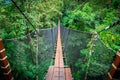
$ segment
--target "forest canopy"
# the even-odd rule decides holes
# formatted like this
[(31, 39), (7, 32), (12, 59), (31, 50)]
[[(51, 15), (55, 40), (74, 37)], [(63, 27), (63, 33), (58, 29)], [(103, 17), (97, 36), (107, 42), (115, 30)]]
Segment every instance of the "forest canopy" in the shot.
[[(98, 32), (110, 25), (116, 21), (120, 19), (120, 1), (118, 0), (96, 0), (98, 1), (92, 0), (51, 0), (14, 0), (23, 12), (28, 18), (34, 26), (36, 28), (43, 29), (41, 28), (55, 27), (57, 23), (57, 20), (58, 16), (61, 16), (62, 25), (65, 27), (66, 27), (82, 31), (93, 32), (97, 31)], [(25, 19), (19, 11), (15, 6), (10, 0), (0, 0), (0, 34), (3, 39), (8, 38), (15, 38), (20, 37), (24, 35), (28, 34), (29, 31), (33, 31), (34, 29)], [(111, 33), (110, 34), (108, 33), (110, 35), (114, 38), (116, 38), (120, 36), (116, 34), (120, 32), (119, 31), (118, 29), (115, 35), (112, 35), (111, 31), (107, 31)], [(102, 40), (105, 36), (108, 39), (109, 36), (103, 31), (101, 34), (101, 35)], [(106, 39), (104, 39), (105, 43), (111, 45), (111, 42), (106, 42)], [(114, 41), (116, 44), (116, 42), (119, 43), (118, 41)]]

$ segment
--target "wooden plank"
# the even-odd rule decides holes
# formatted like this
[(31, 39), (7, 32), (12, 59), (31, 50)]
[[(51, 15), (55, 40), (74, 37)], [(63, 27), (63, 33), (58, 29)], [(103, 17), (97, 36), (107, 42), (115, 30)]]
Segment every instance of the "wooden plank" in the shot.
[(4, 50), (4, 46), (2, 40), (2, 39), (0, 39), (0, 52), (3, 48)]
[(120, 58), (117, 54), (116, 57), (114, 61), (115, 62), (113, 62), (116, 67), (119, 65), (120, 61)]
[(115, 74), (116, 69), (112, 66), (109, 73), (110, 73), (110, 74), (113, 78), (114, 72)]
[(8, 80), (13, 80), (12, 73), (9, 73), (9, 75), (5, 75), (5, 79)]
[(4, 67), (9, 64), (7, 58), (5, 60), (1, 61), (0, 60), (0, 64), (3, 68)]
[[(46, 78), (46, 80), (72, 80), (72, 76), (70, 68), (67, 67), (66, 69), (64, 66), (63, 53), (61, 41), (60, 30), (60, 21), (58, 24), (58, 33), (56, 47), (56, 51), (53, 52), (56, 52), (55, 57), (55, 59), (54, 70), (52, 70), (49, 68)], [(52, 74), (52, 78), (51, 76)]]
[(111, 74), (108, 72), (107, 80), (111, 80), (112, 78)]
[(72, 76), (70, 68), (65, 68), (65, 70), (66, 80), (72, 80)]
[(65, 80), (65, 73), (64, 68), (62, 68), (58, 67), (60, 68), (56, 68), (55, 67), (53, 76), (52, 80)]
[(65, 80), (65, 71), (64, 67), (62, 67), (64, 68), (60, 67), (60, 79), (58, 80)]
[(59, 76), (60, 78), (59, 73), (59, 68), (55, 67), (54, 70), (54, 71), (53, 75), (52, 80), (59, 80)]
[(118, 51), (114, 61), (113, 62), (109, 72), (107, 78), (107, 80), (111, 80), (115, 73), (120, 63), (120, 56), (117, 54), (120, 54), (120, 51)]
[(64, 63), (63, 59), (64, 58), (60, 59), (59, 64), (60, 62), (60, 67), (64, 67)]
[(47, 73), (46, 78), (46, 80), (52, 80), (53, 75), (54, 71), (54, 66), (50, 66)]
[(59, 55), (58, 51), (56, 51), (55, 62), (55, 67), (59, 67)]
[(5, 49), (2, 50), (5, 50), (1, 52), (0, 55), (0, 59), (4, 58), (6, 56)]

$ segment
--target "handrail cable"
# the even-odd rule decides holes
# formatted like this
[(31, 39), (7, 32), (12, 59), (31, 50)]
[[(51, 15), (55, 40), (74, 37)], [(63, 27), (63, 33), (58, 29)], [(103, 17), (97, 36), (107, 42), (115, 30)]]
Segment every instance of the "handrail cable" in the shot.
[(38, 32), (35, 27), (28, 18), (23, 12), (14, 0), (11, 0), (12, 2), (15, 6), (20, 12), (23, 16), (28, 22), (29, 24), (30, 22), (30, 24), (34, 29), (37, 34), (38, 34)]
[(90, 65), (92, 54), (94, 52), (95, 42), (98, 38), (98, 36), (97, 32), (94, 32), (91, 39), (91, 44), (89, 54), (87, 66), (85, 76), (85, 80), (87, 80), (88, 73)]
[(110, 29), (119, 24), (120, 24), (120, 20), (118, 20), (112, 23), (112, 24), (106, 27), (102, 30), (97, 33), (99, 33), (105, 30), (106, 30)]

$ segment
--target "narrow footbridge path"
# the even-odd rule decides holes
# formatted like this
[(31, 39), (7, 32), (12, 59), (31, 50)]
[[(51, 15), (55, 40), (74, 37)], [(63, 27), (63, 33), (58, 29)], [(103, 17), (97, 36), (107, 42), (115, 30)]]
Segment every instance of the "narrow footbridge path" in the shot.
[(55, 60), (54, 62), (54, 66), (50, 66), (47, 72), (45, 79), (48, 80), (72, 80), (72, 78), (71, 69), (68, 67), (64, 66), (63, 52), (62, 47), (61, 39), (60, 24), (60, 19), (58, 22), (58, 33), (56, 46), (55, 57), (54, 61)]

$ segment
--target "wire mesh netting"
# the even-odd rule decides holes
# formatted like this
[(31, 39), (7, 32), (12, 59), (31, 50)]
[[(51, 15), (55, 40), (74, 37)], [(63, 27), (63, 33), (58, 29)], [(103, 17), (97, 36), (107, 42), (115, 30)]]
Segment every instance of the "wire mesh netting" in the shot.
[(115, 52), (112, 50), (107, 48), (100, 39), (99, 39), (95, 41), (94, 44), (93, 50), (92, 54), (89, 59), (90, 61), (88, 63), (89, 65), (87, 71), (88, 69), (88, 73), (86, 77), (87, 77), (87, 80), (93, 80), (91, 79), (98, 80), (105, 80), (107, 76), (107, 72), (108, 73), (114, 58), (116, 52)]
[[(108, 72), (110, 68), (112, 62), (115, 55), (115, 52), (104, 45), (103, 41), (99, 38), (98, 34), (92, 34), (90, 33), (77, 31), (61, 27), (61, 34), (63, 46), (65, 60), (65, 64), (66, 66), (70, 66), (74, 80), (105, 80)], [(12, 70), (14, 77), (15, 80), (34, 80), (39, 79), (37, 80), (42, 80), (45, 78), (46, 72), (49, 66), (54, 64), (52, 57), (54, 56), (54, 52), (55, 48), (54, 46), (56, 41), (57, 31), (57, 27), (53, 28), (40, 30), (36, 30), (40, 33), (38, 34), (35, 33), (37, 32), (33, 32), (22, 38), (18, 39), (12, 39), (4, 40), (6, 50), (8, 58), (10, 62)]]
[[(15, 11), (12, 15), (9, 11), (5, 14), (0, 14), (2, 15), (4, 20), (2, 22), (1, 27), (5, 27), (4, 29), (0, 30), (0, 36), (1, 34), (3, 35), (4, 33), (5, 37), (3, 38), (19, 37), (21, 38), (17, 39), (5, 39), (4, 42), (5, 47), (9, 62), (10, 62), (11, 67), (14, 79), (15, 80), (44, 80), (47, 71), (49, 66), (54, 64), (54, 62), (52, 59), (54, 55), (55, 46), (57, 33), (57, 27), (53, 28), (45, 29), (38, 29), (38, 34), (35, 32), (29, 33), (27, 36), (27, 32), (28, 28), (32, 31), (34, 30), (30, 24), (29, 26), (29, 22), (26, 22), (21, 14), (17, 9), (12, 7), (13, 5), (1, 8), (2, 9), (6, 9), (10, 10)], [(105, 80), (112, 63), (116, 52), (111, 49), (112, 48), (106, 47), (106, 46), (102, 40), (100, 39), (98, 34), (94, 34), (85, 32), (77, 31), (65, 28), (66, 27), (61, 27), (61, 34), (63, 46), (65, 61), (65, 65), (70, 67), (72, 71), (72, 75), (74, 80)], [(38, 19), (32, 19), (32, 17), (31, 13), (30, 13), (26, 11), (25, 13), (31, 15), (30, 17), (30, 21), (36, 26), (40, 26), (44, 23), (43, 19), (43, 22), (37, 23)], [(113, 31), (113, 35), (115, 33), (120, 33), (119, 25), (118, 27), (112, 28), (116, 30), (110, 30)], [(3, 4), (5, 0), (2, 0), (2, 5), (3, 5), (12, 3), (8, 0), (6, 0), (5, 4)], [(100, 35), (108, 34), (109, 33), (110, 41), (112, 37), (109, 32), (105, 32), (101, 33)], [(0, 68), (0, 80), (4, 80), (3, 77), (2, 71)], [(113, 50), (118, 50), (120, 47), (115, 45), (112, 46), (116, 49)], [(38, 16), (33, 16), (35, 18), (39, 17), (36, 13), (36, 15)], [(119, 36), (115, 38), (118, 40)], [(120, 40), (119, 40), (115, 42), (118, 43), (116, 42), (120, 42)], [(22, 3), (18, 6), (23, 5)], [(26, 35), (26, 36), (21, 37), (21, 36), (25, 35)], [(42, 28), (44, 27), (39, 27)], [(106, 41), (108, 40), (107, 38)], [(44, 15), (43, 18), (44, 19)]]
[(71, 70), (72, 68), (72, 73), (74, 80), (105, 80), (107, 76), (107, 74), (111, 66), (111, 64), (115, 55), (116, 52), (115, 52), (104, 45), (103, 41), (101, 40), (97, 34), (92, 34), (90, 33), (77, 31), (65, 28), (61, 28), (62, 32), (62, 40), (64, 47), (64, 53), (66, 57), (66, 65), (70, 66)]
[(23, 38), (19, 39), (15, 39), (7, 40), (4, 41), (6, 50), (7, 51), (7, 55), (11, 64), (11, 66), (14, 76), (15, 80), (34, 80), (38, 79), (39, 80), (43, 80), (45, 76), (47, 70), (50, 65), (53, 65), (52, 57), (54, 52), (54, 47), (56, 40), (57, 28), (49, 28), (51, 29), (38, 30), (39, 34), (37, 34), (34, 32), (31, 33)]
[[(107, 47), (106, 46), (102, 40), (100, 39), (98, 34), (96, 33), (93, 34), (85, 32), (77, 31), (61, 27), (61, 34), (63, 46), (65, 60), (65, 64), (66, 66), (70, 66), (74, 80), (105, 80), (116, 52)], [(52, 28), (39, 30), (36, 30), (40, 33), (38, 34), (35, 32), (30, 33), (26, 36), (22, 37), (19, 39), (12, 39), (4, 40), (6, 50), (8, 58), (8, 59), (10, 62), (13, 74), (15, 80), (44, 80), (46, 73), (47, 70), (49, 66), (54, 64), (54, 62), (52, 59), (52, 58), (54, 55), (55, 45), (57, 33), (57, 27), (54, 27), (56, 28)]]

